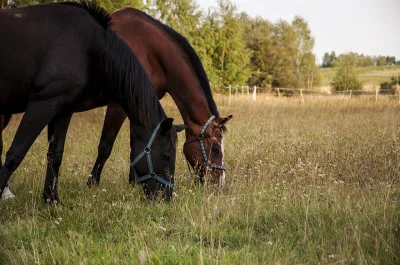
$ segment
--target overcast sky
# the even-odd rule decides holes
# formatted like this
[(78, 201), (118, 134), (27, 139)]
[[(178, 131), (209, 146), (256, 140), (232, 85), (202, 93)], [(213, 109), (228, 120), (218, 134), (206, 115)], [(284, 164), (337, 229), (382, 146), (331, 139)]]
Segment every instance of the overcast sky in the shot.
[[(315, 46), (314, 50), (320, 62), (325, 52), (334, 50), (338, 54), (351, 51), (371, 55), (387, 55), (396, 56), (396, 60), (400, 60), (400, 0), (269, 0), (233, 0), (239, 11), (244, 11), (253, 17), (260, 16), (272, 22), (282, 19), (291, 22), (296, 15), (303, 17), (309, 24), (309, 26), (315, 39)], [(202, 8), (207, 9), (211, 6), (216, 6), (217, 0), (196, 0)]]

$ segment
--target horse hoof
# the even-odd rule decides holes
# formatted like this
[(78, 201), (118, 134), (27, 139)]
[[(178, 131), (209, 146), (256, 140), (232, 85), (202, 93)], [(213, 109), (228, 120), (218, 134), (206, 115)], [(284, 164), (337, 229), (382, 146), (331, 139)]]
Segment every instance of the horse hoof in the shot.
[(89, 188), (94, 187), (95, 187), (99, 186), (99, 182), (94, 178), (90, 176), (87, 181), (87, 183), (86, 183)]
[(3, 191), (1, 199), (4, 200), (10, 199), (15, 197), (15, 196), (10, 190), (7, 186)]
[(45, 203), (49, 205), (61, 205), (60, 201), (58, 200), (54, 200), (54, 199), (52, 200), (48, 198), (49, 199), (45, 199)]
[(48, 194), (44, 192), (43, 194), (43, 198), (46, 204), (51, 205), (59, 205), (60, 203), (58, 196), (58, 194), (54, 193), (53, 192), (51, 196), (46, 195)]

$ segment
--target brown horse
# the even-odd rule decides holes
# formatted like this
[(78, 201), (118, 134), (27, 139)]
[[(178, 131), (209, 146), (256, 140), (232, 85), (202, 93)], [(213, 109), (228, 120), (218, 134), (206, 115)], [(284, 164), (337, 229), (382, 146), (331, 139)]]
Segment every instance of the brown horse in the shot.
[[(114, 30), (130, 47), (134, 52), (151, 80), (152, 84), (160, 99), (168, 92), (172, 97), (177, 105), (186, 126), (186, 141), (183, 151), (190, 165), (194, 168), (202, 183), (208, 183), (221, 186), (225, 183), (225, 174), (223, 166), (224, 148), (222, 133), (225, 129), (225, 125), (233, 116), (221, 118), (213, 98), (209, 82), (206, 73), (198, 56), (192, 47), (184, 37), (169, 27), (149, 16), (143, 12), (133, 8), (127, 8), (114, 12), (111, 16), (114, 23)], [(100, 142), (98, 148), (98, 157), (88, 180), (88, 184), (99, 184), (102, 170), (106, 161), (110, 155), (117, 135), (126, 117), (124, 110), (115, 102), (109, 101)], [(82, 110), (103, 106), (107, 98), (100, 98), (96, 101), (86, 106)], [(132, 169), (129, 178), (131, 183), (136, 181)], [(50, 172), (59, 172), (54, 167)], [(131, 147), (133, 142), (131, 137)]]
[[(225, 125), (233, 116), (221, 118), (214, 101), (208, 79), (199, 57), (186, 39), (174, 30), (143, 12), (133, 8), (126, 8), (112, 13), (112, 18), (115, 32), (128, 44), (137, 56), (149, 77), (160, 99), (168, 92), (176, 103), (186, 126), (186, 141), (183, 152), (190, 165), (194, 168), (202, 183), (208, 183), (221, 186), (225, 183), (224, 154), (224, 144), (222, 134), (225, 129)], [(118, 105), (110, 104), (108, 106), (100, 143), (98, 150), (98, 156), (90, 177), (88, 183), (99, 183), (101, 170), (109, 156), (118, 132), (126, 118), (126, 114)], [(130, 181), (134, 182), (134, 176), (130, 173)]]

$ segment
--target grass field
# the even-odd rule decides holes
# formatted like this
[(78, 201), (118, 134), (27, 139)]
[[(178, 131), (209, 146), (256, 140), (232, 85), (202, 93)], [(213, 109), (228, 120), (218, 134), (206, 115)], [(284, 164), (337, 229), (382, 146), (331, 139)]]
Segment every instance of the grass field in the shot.
[[(176, 195), (172, 203), (146, 202), (141, 187), (133, 187), (128, 184), (128, 126), (125, 124), (103, 173), (100, 188), (88, 189), (85, 183), (95, 157), (104, 113), (103, 109), (75, 115), (69, 130), (59, 186), (63, 206), (47, 206), (42, 201), (42, 188), (44, 181), (46, 158), (46, 133), (42, 134), (12, 178), (11, 185), (18, 198), (0, 202), (0, 264), (400, 264), (400, 103), (384, 97), (377, 102), (372, 98), (347, 99), (342, 97), (316, 98), (308, 97), (304, 104), (298, 98), (286, 99), (267, 98), (256, 103), (240, 100), (227, 107), (227, 99), (216, 96), (221, 114), (234, 114), (225, 141), (228, 186), (222, 190), (215, 190), (195, 185), (181, 153), (183, 133), (180, 138), (176, 182)], [(21, 117), (14, 117), (4, 136), (7, 149)], [(179, 115), (170, 99), (162, 101), (168, 114), (179, 119)]]
[[(385, 67), (368, 67), (358, 68), (359, 79), (362, 83), (365, 88), (372, 88), (374, 87), (379, 88), (380, 84), (386, 81), (389, 81), (392, 76), (398, 77), (400, 74), (400, 66), (389, 66)], [(332, 68), (325, 68), (321, 70), (321, 86), (329, 86), (335, 74), (336, 69)]]

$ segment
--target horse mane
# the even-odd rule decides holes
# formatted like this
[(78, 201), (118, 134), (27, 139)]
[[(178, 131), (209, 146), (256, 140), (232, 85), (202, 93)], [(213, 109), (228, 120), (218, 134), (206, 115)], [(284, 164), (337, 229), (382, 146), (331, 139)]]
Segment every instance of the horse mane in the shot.
[(103, 8), (94, 2), (89, 1), (85, 0), (78, 0), (74, 1), (61, 2), (54, 3), (56, 4), (60, 4), (74, 6), (85, 9), (101, 26), (105, 29), (112, 26), (111, 17), (108, 11), (107, 11)]
[(191, 63), (195, 71), (197, 77), (200, 83), (200, 85), (205, 95), (210, 111), (214, 115), (218, 118), (220, 117), (215, 101), (214, 101), (209, 81), (206, 73), (202, 63), (198, 55), (187, 39), (179, 33), (167, 25), (152, 17), (146, 13), (140, 10), (152, 23), (161, 28), (180, 46), (187, 56)]
[(100, 63), (104, 68), (108, 83), (110, 89), (115, 89), (113, 94), (119, 101), (125, 111), (133, 112), (136, 114), (128, 117), (137, 119), (139, 123), (148, 128), (151, 126), (151, 122), (154, 118), (155, 113), (162, 117), (166, 116), (160, 104), (157, 96), (149, 78), (139, 61), (129, 46), (113, 31), (110, 14), (103, 8), (92, 2), (88, 2), (84, 0), (79, 0), (76, 2), (63, 2), (59, 4), (71, 5), (85, 9), (105, 30), (105, 37)]

